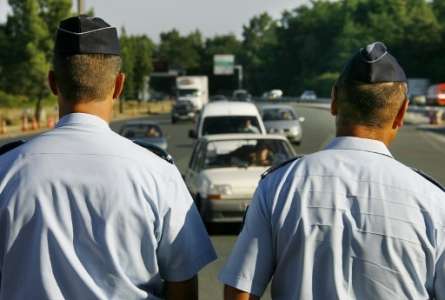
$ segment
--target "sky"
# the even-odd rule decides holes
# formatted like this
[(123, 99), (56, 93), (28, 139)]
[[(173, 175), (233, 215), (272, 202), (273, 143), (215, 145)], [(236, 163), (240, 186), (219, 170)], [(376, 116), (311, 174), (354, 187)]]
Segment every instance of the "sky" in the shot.
[[(277, 19), (285, 9), (292, 9), (309, 1), (307, 0), (124, 0), (84, 0), (86, 8), (93, 8), (96, 15), (102, 17), (108, 22), (117, 27), (125, 26), (127, 33), (134, 34), (146, 34), (157, 42), (160, 33), (176, 27), (183, 35), (198, 28), (207, 38), (219, 34), (235, 33), (237, 36), (241, 36), (243, 24), (247, 23), (250, 18), (265, 11)], [(0, 0), (0, 22), (4, 22), (8, 11), (7, 0)], [(74, 0), (74, 7), (77, 7), (77, 0)]]

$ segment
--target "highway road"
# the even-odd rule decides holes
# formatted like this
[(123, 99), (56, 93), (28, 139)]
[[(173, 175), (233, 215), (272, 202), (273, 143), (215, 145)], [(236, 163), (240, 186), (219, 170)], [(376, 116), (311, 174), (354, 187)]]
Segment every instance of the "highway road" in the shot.
[[(405, 164), (421, 169), (445, 184), (445, 138), (441, 136), (408, 125), (402, 129), (398, 138), (390, 148), (394, 156)], [(221, 299), (222, 295), (222, 287), (217, 280), (217, 275), (226, 260), (235, 241), (239, 228), (239, 224), (231, 224), (222, 226), (214, 226), (209, 229), (213, 243), (218, 253), (219, 259), (204, 269), (200, 276), (200, 299), (208, 300)], [(296, 105), (296, 109), (306, 120), (303, 124), (304, 136), (302, 144), (294, 149), (301, 154), (314, 152), (326, 145), (335, 136), (334, 120), (326, 110), (303, 107)], [(170, 123), (168, 114), (146, 117), (145, 119), (158, 120), (168, 138), (169, 151), (174, 157), (178, 167), (182, 172), (186, 169), (193, 145), (193, 140), (188, 138), (188, 130), (192, 128), (192, 122), (179, 123), (174, 125)], [(118, 130), (124, 122), (120, 121), (112, 124), (113, 130)], [(267, 291), (263, 299), (271, 299)], [(3, 140), (0, 144), (7, 141)]]

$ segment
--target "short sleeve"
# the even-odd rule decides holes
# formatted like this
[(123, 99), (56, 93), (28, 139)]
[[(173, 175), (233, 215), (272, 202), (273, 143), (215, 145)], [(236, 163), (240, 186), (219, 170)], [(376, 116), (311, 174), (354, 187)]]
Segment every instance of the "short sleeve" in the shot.
[(435, 299), (440, 300), (445, 300), (445, 227), (441, 227), (437, 233), (439, 249), (435, 268), (434, 289)]
[(260, 185), (256, 191), (250, 207), (249, 208), (245, 219), (245, 223), (227, 263), (221, 272), (219, 278), (222, 283), (255, 295), (261, 297), (269, 282), (273, 273), (274, 263), (272, 236), (272, 230), (270, 222), (270, 212), (267, 210), (264, 196)]
[(186, 186), (176, 168), (173, 175), (168, 182), (163, 183), (162, 188), (159, 192), (160, 202), (163, 203), (163, 212), (161, 218), (161, 236), (158, 244), (157, 253), (157, 257), (161, 276), (163, 280), (174, 282), (188, 280), (194, 276), (205, 266), (216, 259), (216, 255), (202, 220)]

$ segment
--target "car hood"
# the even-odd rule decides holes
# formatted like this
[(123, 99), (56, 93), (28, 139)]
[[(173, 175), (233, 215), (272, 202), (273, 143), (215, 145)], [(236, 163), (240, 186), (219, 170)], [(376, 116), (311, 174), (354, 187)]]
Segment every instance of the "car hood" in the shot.
[(230, 185), (232, 189), (232, 195), (237, 197), (246, 198), (251, 198), (261, 178), (261, 174), (265, 172), (269, 167), (257, 167), (239, 168), (233, 167), (235, 168), (223, 168), (203, 170), (202, 175), (213, 185)]
[(167, 150), (167, 142), (165, 138), (164, 137), (160, 138), (139, 138), (134, 140), (140, 141), (144, 143), (151, 144), (157, 146), (162, 149), (165, 150)]
[(296, 120), (289, 121), (285, 120), (282, 120), (278, 121), (268, 121), (264, 122), (266, 128), (267, 128), (285, 129), (295, 127), (299, 127), (300, 125), (300, 123)]

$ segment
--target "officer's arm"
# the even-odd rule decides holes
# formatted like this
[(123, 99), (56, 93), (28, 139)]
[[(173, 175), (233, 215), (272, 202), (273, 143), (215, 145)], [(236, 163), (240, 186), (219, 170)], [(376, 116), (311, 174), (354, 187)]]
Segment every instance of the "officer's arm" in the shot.
[(227, 285), (225, 285), (224, 292), (224, 299), (227, 300), (259, 300), (260, 298), (256, 296), (250, 294), (246, 292), (239, 290)]
[(191, 279), (185, 281), (177, 282), (166, 282), (165, 286), (165, 290), (166, 300), (198, 300), (198, 280), (196, 276)]

